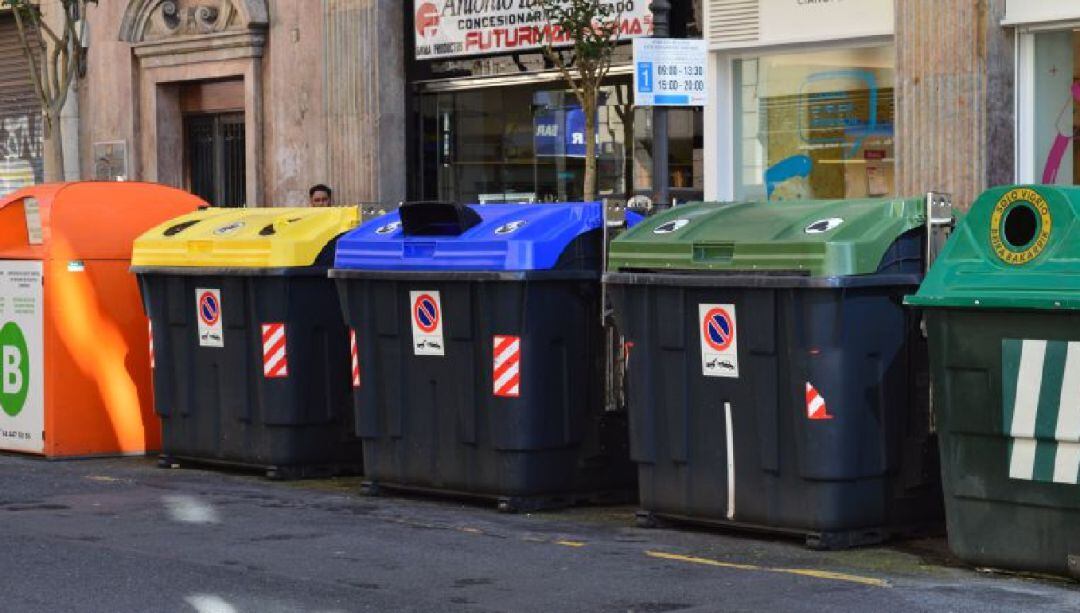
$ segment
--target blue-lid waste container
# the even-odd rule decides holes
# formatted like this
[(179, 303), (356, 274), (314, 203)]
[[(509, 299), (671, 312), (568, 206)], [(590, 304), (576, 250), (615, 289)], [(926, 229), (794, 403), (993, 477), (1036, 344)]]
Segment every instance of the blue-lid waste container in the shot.
[(448, 203), (411, 203), (340, 238), (331, 275), (336, 279), (345, 319), (353, 334), (353, 392), (358, 432), (363, 441), (367, 492), (385, 488), (441, 492), (496, 499), (501, 510), (514, 511), (625, 497), (633, 492), (634, 471), (628, 460), (625, 413), (604, 409), (604, 352), (600, 285), (604, 221), (600, 203), (468, 206)]
[(928, 226), (922, 199), (686, 204), (646, 219), (612, 241), (605, 280), (629, 351), (627, 383), (632, 458), (639, 464), (640, 523), (651, 526), (658, 520), (684, 520), (802, 535), (813, 548), (839, 548), (869, 543), (938, 526), (942, 515), (936, 445), (930, 421), (927, 351), (916, 314), (903, 308), (902, 298), (919, 286), (924, 270)]
[(166, 222), (139, 238), (134, 244), (133, 271), (137, 274), (147, 314), (151, 320), (155, 359), (153, 375), (156, 412), (162, 420), (162, 467), (190, 462), (232, 465), (264, 470), (271, 479), (358, 473), (362, 466), (361, 444), (355, 433), (349, 393), (349, 338), (340, 310), (334, 285), (327, 275), (337, 237), (356, 226), (360, 215), (356, 207), (324, 208), (292, 208), (206, 209)]

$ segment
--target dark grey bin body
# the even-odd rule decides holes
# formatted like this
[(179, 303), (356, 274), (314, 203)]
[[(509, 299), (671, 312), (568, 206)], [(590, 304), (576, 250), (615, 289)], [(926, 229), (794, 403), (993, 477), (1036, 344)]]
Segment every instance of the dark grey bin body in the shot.
[[(634, 470), (628, 458), (625, 414), (603, 410), (603, 330), (600, 324), (600, 287), (598, 273), (571, 271), (502, 272), (431, 272), (334, 270), (347, 324), (356, 330), (362, 383), (354, 391), (358, 433), (364, 441), (365, 475), (371, 486), (446, 493), (498, 499), (504, 511), (559, 506), (585, 500), (628, 499), (634, 487)], [(443, 296), (445, 357), (414, 356), (408, 305), (410, 291), (438, 291)], [(521, 337), (521, 397), (494, 397), (492, 339), (495, 334)]]
[[(820, 279), (786, 274), (759, 275), (614, 273), (606, 275), (619, 326), (631, 346), (628, 379), (632, 460), (638, 463), (641, 504), (645, 519), (671, 518), (805, 535), (811, 547), (834, 548), (880, 541), (896, 534), (935, 527), (943, 517), (936, 443), (929, 424), (927, 356), (917, 314), (902, 307), (902, 298), (918, 286), (920, 274), (886, 274)], [(704, 377), (701, 366), (698, 304), (735, 304), (740, 378)], [(807, 411), (807, 382), (825, 398), (832, 420), (810, 420)], [(729, 473), (728, 440), (732, 441), (732, 466)], [(731, 428), (729, 433), (725, 404), (730, 406)]]
[[(162, 464), (180, 461), (226, 465), (265, 470), (270, 477), (288, 478), (362, 472), (361, 442), (356, 435), (349, 397), (349, 342), (333, 283), (327, 279), (325, 265), (290, 269), (183, 269), (149, 268), (137, 270), (144, 306), (152, 321), (157, 364), (154, 373), (155, 410), (162, 420)], [(220, 289), (225, 347), (200, 347), (193, 297), (199, 287)], [(288, 376), (283, 378), (264, 377), (262, 323), (284, 322), (287, 333)]]

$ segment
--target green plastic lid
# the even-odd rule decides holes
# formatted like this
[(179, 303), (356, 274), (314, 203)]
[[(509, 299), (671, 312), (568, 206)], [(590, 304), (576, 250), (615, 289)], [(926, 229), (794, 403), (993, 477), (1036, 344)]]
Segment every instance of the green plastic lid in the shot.
[(936, 260), (917, 294), (906, 299), (907, 304), (924, 307), (1012, 308), (1038, 309), (1079, 309), (1080, 303), (1080, 225), (1077, 220), (1080, 209), (1080, 189), (1071, 187), (1041, 186), (1004, 186), (988, 190), (977, 199)]
[(889, 248), (902, 234), (925, 224), (925, 200), (919, 199), (875, 199), (729, 203), (707, 203), (683, 205), (647, 219), (613, 241), (609, 258), (609, 271), (715, 270), (720, 271), (798, 271), (818, 278), (875, 273)]

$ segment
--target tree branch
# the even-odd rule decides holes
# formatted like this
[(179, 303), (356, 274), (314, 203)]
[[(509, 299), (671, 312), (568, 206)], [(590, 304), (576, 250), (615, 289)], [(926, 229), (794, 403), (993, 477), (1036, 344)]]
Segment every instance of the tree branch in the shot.
[[(549, 46), (543, 49), (544, 51), (561, 72), (564, 78), (574, 91), (575, 95), (582, 101), (584, 100), (584, 93), (578, 82), (578, 78), (574, 77), (558, 52)], [(581, 71), (580, 65), (577, 69), (580, 77)]]
[(59, 38), (53, 30), (41, 19), (40, 8), (17, 0), (17, 4), (23, 8), (30, 16), (34, 26), (40, 33), (44, 33), (52, 40), (55, 45), (60, 43)]

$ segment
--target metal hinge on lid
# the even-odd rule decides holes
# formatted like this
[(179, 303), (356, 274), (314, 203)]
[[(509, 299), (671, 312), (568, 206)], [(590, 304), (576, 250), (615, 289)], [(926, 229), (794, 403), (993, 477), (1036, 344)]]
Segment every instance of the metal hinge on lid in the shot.
[(952, 199), (950, 194), (930, 191), (926, 195), (926, 211), (927, 245), (925, 268), (928, 271), (947, 241), (955, 225), (956, 220), (953, 211)]

